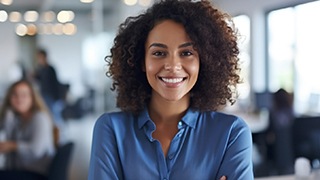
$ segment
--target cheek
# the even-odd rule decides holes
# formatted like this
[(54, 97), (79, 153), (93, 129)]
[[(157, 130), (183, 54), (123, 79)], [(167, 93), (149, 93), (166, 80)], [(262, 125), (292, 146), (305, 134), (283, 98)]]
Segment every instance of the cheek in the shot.
[(14, 98), (11, 100), (11, 104), (13, 108), (22, 113), (30, 110), (30, 109), (32, 105), (32, 98), (30, 97), (20, 97), (18, 98)]
[(145, 64), (145, 71), (147, 75), (147, 76), (154, 75), (160, 70), (161, 66), (161, 65), (158, 64), (160, 63), (150, 62), (147, 61)]
[(32, 104), (32, 99), (33, 98), (29, 97), (25, 99), (25, 106), (29, 108), (31, 108)]
[(197, 77), (198, 77), (199, 72), (200, 68), (200, 66), (198, 62), (194, 62), (196, 63), (191, 64), (188, 69), (189, 73)]
[(12, 97), (10, 99), (10, 104), (13, 108), (14, 107), (17, 105), (17, 99)]

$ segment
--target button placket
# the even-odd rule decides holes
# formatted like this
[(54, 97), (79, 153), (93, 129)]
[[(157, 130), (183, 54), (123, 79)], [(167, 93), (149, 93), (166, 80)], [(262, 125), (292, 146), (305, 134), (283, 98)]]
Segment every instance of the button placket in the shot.
[(170, 145), (170, 146), (167, 158), (167, 164), (168, 170), (169, 172), (174, 163), (177, 156), (178, 155), (182, 145), (181, 144), (181, 139), (182, 135), (184, 132), (183, 124), (181, 121), (181, 126), (179, 121), (178, 127), (179, 131), (178, 132), (172, 141)]

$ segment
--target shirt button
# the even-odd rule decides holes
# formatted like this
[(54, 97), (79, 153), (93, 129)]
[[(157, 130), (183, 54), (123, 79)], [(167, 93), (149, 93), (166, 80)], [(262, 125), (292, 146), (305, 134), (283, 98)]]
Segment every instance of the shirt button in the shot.
[(180, 126), (182, 126), (182, 122), (180, 120), (178, 124)]
[(173, 159), (174, 155), (170, 155), (169, 158), (171, 161)]

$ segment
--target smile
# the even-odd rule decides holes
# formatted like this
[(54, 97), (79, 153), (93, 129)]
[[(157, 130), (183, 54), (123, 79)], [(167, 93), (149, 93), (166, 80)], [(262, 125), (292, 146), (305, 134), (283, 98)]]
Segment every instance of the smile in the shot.
[(164, 77), (160, 78), (161, 80), (167, 83), (179, 83), (183, 81), (185, 79), (183, 78), (162, 78)]

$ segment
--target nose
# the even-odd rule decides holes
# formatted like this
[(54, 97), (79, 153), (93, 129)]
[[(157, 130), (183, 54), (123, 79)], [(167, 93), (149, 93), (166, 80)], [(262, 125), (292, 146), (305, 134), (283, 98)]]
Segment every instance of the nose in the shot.
[(170, 71), (180, 71), (182, 69), (182, 65), (179, 58), (177, 57), (173, 57), (169, 59), (164, 65), (164, 69)]

